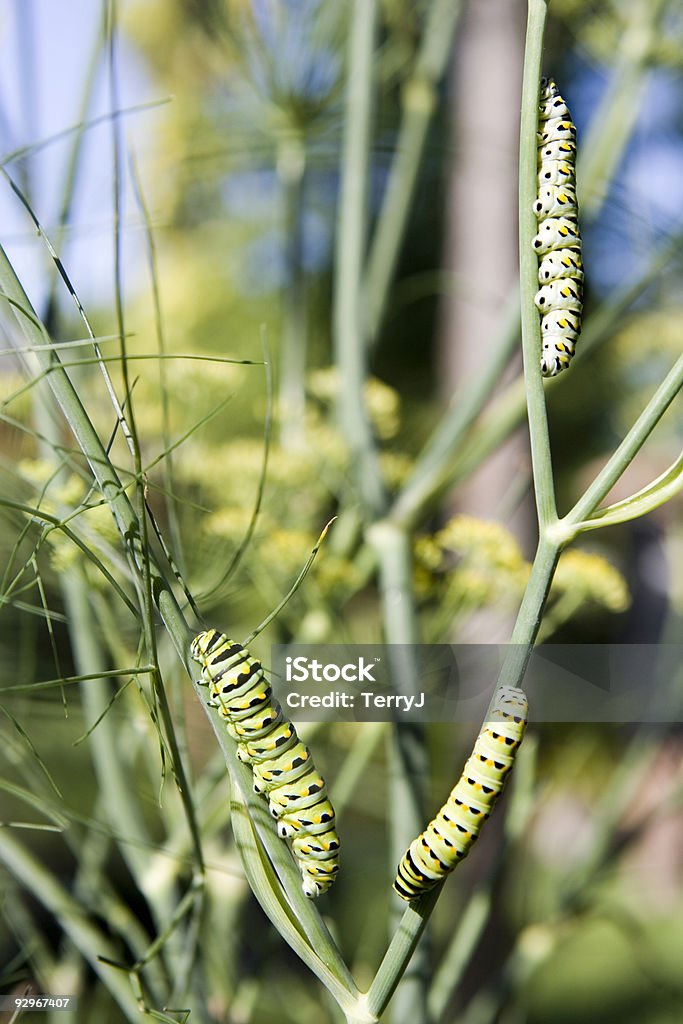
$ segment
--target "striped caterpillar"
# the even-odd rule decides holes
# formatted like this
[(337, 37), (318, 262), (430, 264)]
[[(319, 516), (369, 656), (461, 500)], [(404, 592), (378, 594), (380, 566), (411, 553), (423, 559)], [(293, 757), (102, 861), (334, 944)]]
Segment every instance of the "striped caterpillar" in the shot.
[(268, 799), (270, 812), (277, 821), (278, 836), (289, 841), (302, 875), (302, 890), (307, 897), (313, 898), (325, 892), (334, 882), (338, 868), (339, 838), (334, 828), (335, 812), (328, 798), (324, 780), (316, 770), (309, 750), (299, 739), (293, 724), (286, 719), (279, 704), (274, 698), (261, 664), (241, 645), (214, 629), (210, 629), (193, 638), (190, 656), (202, 666), (200, 684), (209, 686), (211, 697), (209, 703), (217, 708), (226, 722), (226, 730), (237, 742), (237, 757), (252, 766), (255, 791)]
[(540, 259), (538, 277), (541, 286), (535, 297), (535, 302), (542, 315), (541, 324), (542, 343), (541, 372), (546, 377), (554, 376), (569, 366), (581, 327), (583, 272), (575, 182), (576, 131), (568, 108), (552, 78), (543, 78), (541, 82), (538, 141), (539, 190), (533, 209), (540, 223), (532, 245)]
[(464, 859), (478, 837), (481, 826), (487, 819), (511, 769), (527, 723), (527, 700), (522, 690), (503, 686), (497, 693), (489, 720), (484, 724), (461, 776), (444, 805), (422, 834), (413, 841), (399, 864), (394, 889), (403, 900), (412, 901), (432, 888)]

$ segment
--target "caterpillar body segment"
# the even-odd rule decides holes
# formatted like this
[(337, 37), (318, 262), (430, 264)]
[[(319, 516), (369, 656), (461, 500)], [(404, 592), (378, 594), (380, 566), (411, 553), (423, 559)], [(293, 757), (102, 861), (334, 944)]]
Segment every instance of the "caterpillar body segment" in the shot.
[(538, 309), (545, 313), (552, 310), (565, 310), (580, 313), (582, 308), (582, 299), (581, 282), (568, 278), (564, 278), (549, 282), (541, 287), (535, 297), (535, 303)]
[(538, 279), (540, 284), (559, 279), (573, 278), (583, 283), (584, 275), (580, 253), (573, 249), (558, 249), (545, 254), (539, 265)]

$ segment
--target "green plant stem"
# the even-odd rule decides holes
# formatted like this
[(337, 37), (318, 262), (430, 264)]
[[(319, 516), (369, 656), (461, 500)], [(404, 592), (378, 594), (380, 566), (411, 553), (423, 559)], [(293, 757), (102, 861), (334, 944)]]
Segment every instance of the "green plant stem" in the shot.
[(350, 35), (346, 95), (346, 110), (342, 160), (342, 181), (339, 207), (333, 326), (334, 354), (340, 377), (339, 418), (342, 432), (347, 442), (358, 502), (370, 520), (382, 514), (386, 500), (374, 437), (364, 399), (367, 368), (361, 299), (362, 272), (367, 223), (367, 205), (373, 84), (373, 63), (377, 0), (354, 0), (350, 10)]
[(538, 263), (532, 240), (538, 229), (533, 207), (538, 188), (537, 152), (538, 98), (544, 32), (547, 9), (546, 0), (529, 0), (524, 66), (520, 131), (519, 187), (519, 245), (522, 345), (534, 488), (540, 532), (557, 520), (554, 487), (543, 382), (540, 370), (541, 337), (539, 315), (534, 300), (538, 287)]
[[(404, 912), (388, 948), (366, 996), (366, 1004), (370, 1012), (380, 1020), (399, 982), (406, 974), (409, 965), (442, 888), (440, 884), (417, 900), (412, 902)], [(397, 1011), (396, 1019), (402, 1022), (408, 1020), (413, 1024), (413, 1018), (400, 1017)], [(425, 985), (427, 979), (421, 979)]]
[[(89, 911), (106, 919), (110, 926), (130, 950), (135, 959), (141, 958), (149, 947), (150, 937), (132, 908), (120, 895), (109, 881), (106, 874), (111, 848), (108, 834), (102, 831), (76, 829), (72, 826), (64, 837), (78, 863), (72, 886), (73, 897), (82, 905), (88, 906)], [(157, 961), (149, 964), (144, 978), (151, 997), (157, 1004), (161, 1004), (169, 990), (168, 977), (162, 964)], [(107, 814), (106, 802), (99, 797), (93, 813), (97, 820), (106, 820)]]
[[(151, 871), (149, 850), (154, 844), (140, 812), (136, 791), (131, 788), (128, 762), (117, 749), (118, 739), (113, 717), (106, 714), (111, 698), (109, 687), (104, 679), (91, 678), (81, 684), (82, 699), (87, 725), (91, 728), (96, 725), (89, 737), (89, 747), (106, 817), (116, 835), (125, 837), (125, 842), (118, 842), (119, 853), (128, 866), (135, 883), (149, 905), (157, 932), (165, 935), (174, 914), (178, 898), (173, 873)], [(98, 634), (85, 579), (81, 573), (71, 571), (64, 574), (61, 581), (70, 625), (75, 662), (78, 672), (92, 674), (103, 669), (103, 656), (97, 640)], [(172, 976), (177, 979), (177, 963), (181, 959), (183, 948), (179, 936), (173, 936), (169, 945), (173, 954)], [(156, 963), (150, 963), (147, 973), (154, 977), (158, 970)]]
[(559, 542), (545, 538), (539, 543), (532, 567), (530, 576), (506, 652), (497, 683), (497, 688), (503, 686), (519, 687), (524, 677), (533, 646), (540, 627), (543, 611), (562, 546)]
[[(413, 596), (412, 537), (404, 530), (385, 520), (369, 527), (367, 536), (377, 555), (380, 579), (387, 658), (389, 659), (393, 692), (409, 695), (415, 693), (420, 675), (415, 646), (419, 640)], [(389, 849), (392, 875), (412, 837), (421, 831), (424, 818), (424, 789), (428, 768), (424, 731), (422, 724), (405, 722), (396, 725), (390, 733), (388, 762), (389, 780), (390, 833)], [(429, 950), (423, 942), (415, 952), (410, 972), (396, 978), (394, 1005), (396, 1018), (421, 1024), (427, 1020), (427, 979), (429, 975)], [(393, 926), (399, 930), (403, 927), (400, 905), (395, 901), (391, 915)]]
[(279, 140), (277, 166), (283, 194), (283, 211), (285, 246), (285, 283), (282, 291), (283, 313), (283, 324), (279, 373), (279, 398), (280, 440), (283, 447), (295, 447), (302, 444), (304, 433), (305, 392), (307, 346), (306, 277), (303, 262), (303, 201), (306, 163), (305, 145), (298, 133), (290, 131)]
[(156, 342), (160, 358), (158, 364), (159, 388), (161, 411), (161, 431), (162, 447), (165, 454), (162, 464), (162, 473), (167, 497), (166, 508), (170, 538), (170, 546), (174, 553), (174, 560), (182, 569), (184, 565), (183, 549), (177, 512), (174, 497), (176, 493), (173, 446), (171, 440), (170, 417), (170, 404), (166, 362), (167, 351), (159, 283), (157, 249), (152, 220), (143, 189), (142, 182), (135, 161), (131, 161), (131, 172), (137, 201), (144, 223), (144, 233), (149, 267), (152, 296)]
[(581, 529), (585, 531), (628, 521), (648, 513), (659, 507), (678, 493), (683, 487), (683, 451), (666, 471), (644, 488), (624, 499), (593, 512), (589, 519), (582, 522)]
[(683, 356), (680, 356), (633, 426), (604, 467), (574, 507), (562, 521), (562, 526), (571, 532), (580, 529), (581, 522), (588, 519), (618, 480), (629, 465), (683, 386)]
[(379, 521), (367, 530), (367, 538), (377, 555), (380, 567), (380, 587), (385, 599), (383, 603), (384, 630), (387, 643), (412, 645), (418, 642), (418, 634), (413, 597), (412, 576), (412, 548), (411, 539), (408, 532), (388, 521)]
[[(543, 607), (559, 552), (559, 542), (546, 538), (546, 528), (556, 522), (552, 474), (543, 389), (539, 367), (540, 339), (539, 321), (533, 299), (536, 289), (537, 267), (531, 241), (535, 228), (531, 206), (536, 190), (536, 125), (539, 75), (546, 5), (538, 0), (530, 0), (521, 132), (523, 153), (520, 168), (520, 245), (523, 268), (522, 285), (522, 320), (526, 381), (529, 397), (529, 415), (534, 471), (537, 481), (537, 500), (541, 537), (530, 581), (520, 611), (499, 684), (513, 678), (521, 681), (539, 625)], [(368, 1005), (372, 1012), (381, 1015), (409, 961), (442, 887), (438, 887), (410, 906), (404, 915), (368, 994)], [(391, 536), (387, 531), (368, 536), (382, 562), (382, 545), (391, 546)], [(430, 467), (431, 472), (450, 448), (447, 437)], [(463, 429), (456, 418), (457, 430)], [(393, 583), (393, 578), (387, 577), (387, 584)], [(426, 1016), (426, 1005), (421, 1012)]]
[(429, 1006), (434, 1018), (439, 1021), (449, 1001), (460, 982), (474, 950), (480, 940), (491, 911), (494, 896), (493, 879), (485, 887), (471, 894), (458, 919), (454, 936), (435, 974), (429, 995)]
[(443, 74), (451, 51), (454, 31), (462, 8), (462, 0), (431, 0), (422, 39), (412, 73), (403, 86), (401, 121), (389, 178), (368, 257), (363, 302), (366, 311), (365, 324), (366, 335), (371, 345), (376, 341), (386, 309), (388, 297), (407, 224), (428, 132), (437, 100), (437, 86)]
[[(415, 646), (418, 640), (414, 604), (412, 598), (412, 552), (410, 536), (385, 521), (370, 528), (368, 538), (377, 553), (378, 558), (384, 618), (384, 632), (394, 692), (405, 695), (414, 694), (419, 676), (419, 666), (415, 657)], [(427, 768), (423, 729), (418, 723), (403, 723), (393, 729), (390, 750), (390, 791), (391, 825), (390, 856), (392, 864), (398, 863), (411, 837), (420, 831), (423, 818), (423, 791)]]

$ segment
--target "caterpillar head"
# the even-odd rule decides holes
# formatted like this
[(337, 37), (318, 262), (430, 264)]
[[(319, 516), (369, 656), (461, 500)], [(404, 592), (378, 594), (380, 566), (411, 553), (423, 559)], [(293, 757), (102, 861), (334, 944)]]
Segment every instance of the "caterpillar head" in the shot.
[(213, 638), (217, 632), (214, 628), (200, 632), (192, 641), (190, 647), (191, 656), (195, 661), (202, 662), (211, 644)]

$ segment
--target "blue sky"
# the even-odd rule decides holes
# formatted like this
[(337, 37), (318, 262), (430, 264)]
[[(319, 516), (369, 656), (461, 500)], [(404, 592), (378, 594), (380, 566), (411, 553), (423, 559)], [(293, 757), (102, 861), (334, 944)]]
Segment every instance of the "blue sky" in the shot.
[[(3, 159), (17, 148), (39, 144), (57, 133), (73, 128), (80, 120), (84, 86), (94, 45), (99, 31), (102, 5), (100, 0), (77, 2), (46, 0), (0, 0), (0, 153)], [(87, 132), (79, 178), (72, 230), (63, 250), (67, 269), (84, 302), (112, 295), (112, 168), (110, 126), (107, 120)], [(45, 276), (46, 254), (17, 198), (4, 181), (0, 181), (0, 219), (3, 243), (34, 304), (40, 306)], [(53, 235), (72, 138), (68, 137), (36, 150), (27, 158), (32, 203), (48, 234)], [(130, 49), (120, 49), (121, 106), (160, 98), (144, 75), (143, 65)], [(101, 66), (88, 118), (108, 113), (109, 105), (106, 68)], [(155, 115), (153, 111), (126, 117), (126, 130), (143, 141), (145, 127)], [(16, 182), (22, 182), (21, 165), (16, 160), (5, 166)], [(138, 221), (135, 209), (130, 210), (130, 219)]]

